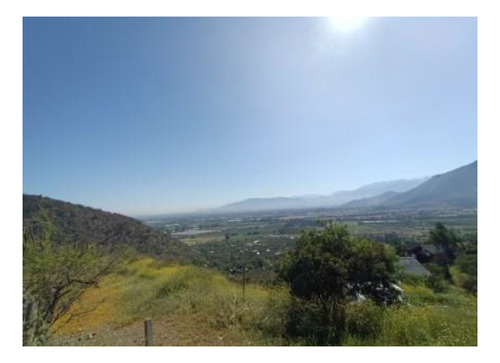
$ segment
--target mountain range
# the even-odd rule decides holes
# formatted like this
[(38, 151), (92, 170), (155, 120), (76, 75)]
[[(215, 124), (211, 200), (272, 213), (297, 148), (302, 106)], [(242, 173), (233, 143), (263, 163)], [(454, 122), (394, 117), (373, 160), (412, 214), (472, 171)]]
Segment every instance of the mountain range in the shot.
[(253, 198), (225, 205), (221, 207), (213, 209), (212, 212), (220, 212), (224, 213), (239, 212), (249, 212), (290, 209), (301, 209), (331, 207), (337, 207), (354, 200), (373, 197), (388, 192), (405, 192), (425, 182), (428, 178), (415, 178), (417, 179), (404, 180), (406, 179), (373, 183), (353, 190), (338, 191), (329, 195), (309, 195), (289, 197)]
[(374, 183), (353, 190), (336, 192), (330, 195), (315, 195), (288, 197), (260, 198), (253, 198), (225, 205), (210, 211), (218, 213), (248, 212), (293, 209), (301, 209), (334, 207), (343, 209), (364, 208), (393, 208), (397, 209), (412, 208), (477, 208), (477, 161), (445, 173), (432, 176), (407, 180), (397, 180)]
[(423, 209), (436, 208), (477, 208), (477, 161), (472, 163), (445, 173), (436, 175), (420, 185), (406, 192), (396, 195), (381, 202), (380, 206), (388, 208), (418, 208)]

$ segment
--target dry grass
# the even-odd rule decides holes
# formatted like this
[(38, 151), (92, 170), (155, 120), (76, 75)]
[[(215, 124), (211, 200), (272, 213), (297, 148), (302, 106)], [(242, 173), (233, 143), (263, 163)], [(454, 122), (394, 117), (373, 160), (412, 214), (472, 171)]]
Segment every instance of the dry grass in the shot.
[[(245, 301), (243, 301), (241, 285), (231, 282), (217, 272), (194, 266), (165, 265), (151, 258), (145, 258), (131, 263), (103, 279), (100, 287), (88, 290), (56, 326), (50, 345), (144, 345), (144, 318), (152, 317), (156, 345), (208, 346), (221, 345), (226, 346), (302, 344), (304, 342), (285, 339), (284, 327), (289, 300), (287, 291), (282, 288), (269, 289), (259, 285), (251, 284), (246, 285)], [(349, 328), (344, 344), (349, 345), (477, 345), (477, 298), (453, 286), (445, 293), (436, 293), (423, 284), (403, 284), (407, 299), (407, 304), (385, 308), (370, 304), (351, 305), (348, 310)]]
[(132, 263), (104, 279), (100, 287), (86, 291), (79, 302), (72, 308), (55, 328), (52, 344), (63, 345), (143, 345), (143, 320), (148, 317), (153, 317), (156, 345), (268, 345), (254, 325), (266, 311), (266, 305), (271, 292), (264, 287), (250, 284), (246, 286), (245, 301), (242, 300), (242, 286), (229, 282), (224, 276), (212, 271), (192, 266), (163, 266), (153, 259), (147, 258)]

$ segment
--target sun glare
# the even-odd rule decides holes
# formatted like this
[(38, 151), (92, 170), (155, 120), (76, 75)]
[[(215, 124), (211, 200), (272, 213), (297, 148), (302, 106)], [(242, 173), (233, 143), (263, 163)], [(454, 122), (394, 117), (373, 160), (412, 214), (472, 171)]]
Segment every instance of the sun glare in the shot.
[(366, 21), (367, 17), (329, 17), (328, 19), (330, 24), (334, 30), (342, 32), (351, 32), (363, 26)]

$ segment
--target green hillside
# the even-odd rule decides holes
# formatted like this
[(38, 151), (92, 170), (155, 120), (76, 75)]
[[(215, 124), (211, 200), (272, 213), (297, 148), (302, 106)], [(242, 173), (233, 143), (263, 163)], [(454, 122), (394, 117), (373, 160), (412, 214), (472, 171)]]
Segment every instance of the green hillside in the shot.
[(191, 259), (192, 251), (188, 246), (174, 239), (163, 233), (156, 231), (139, 221), (129, 217), (92, 208), (61, 201), (41, 196), (29, 195), (23, 195), (23, 225), (25, 233), (39, 236), (50, 223), (55, 231), (53, 239), (56, 244), (69, 243), (79, 245), (90, 243), (109, 246), (125, 246), (132, 247), (138, 252), (150, 255), (160, 256), (178, 261)]

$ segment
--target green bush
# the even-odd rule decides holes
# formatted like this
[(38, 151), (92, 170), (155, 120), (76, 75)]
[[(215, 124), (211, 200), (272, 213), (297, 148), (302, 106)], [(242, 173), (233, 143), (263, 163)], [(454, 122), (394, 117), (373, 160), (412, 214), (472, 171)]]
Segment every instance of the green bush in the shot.
[(393, 249), (383, 244), (350, 236), (345, 225), (330, 225), (324, 230), (319, 232), (314, 230), (303, 233), (294, 250), (284, 256), (278, 270), (278, 276), (289, 286), (293, 296), (308, 300), (318, 298), (324, 298), (337, 303), (343, 303), (357, 297), (360, 293), (380, 302), (387, 302), (386, 293), (390, 288), (390, 284), (395, 281), (396, 263), (397, 258)]
[(160, 288), (157, 290), (156, 297), (157, 299), (161, 299), (166, 297), (170, 295), (188, 288), (189, 287), (188, 282), (184, 279), (176, 277), (172, 279), (161, 284)]
[(429, 276), (425, 282), (427, 287), (431, 288), (434, 292), (439, 293), (447, 292), (449, 289), (449, 284), (444, 278), (439, 275), (435, 274), (434, 274), (430, 276)]
[(347, 308), (346, 318), (347, 332), (348, 334), (364, 341), (371, 341), (378, 337), (382, 330), (386, 312), (386, 308), (370, 301), (366, 301), (362, 303), (349, 304)]
[[(362, 294), (381, 304), (396, 302), (399, 292), (391, 287), (394, 280), (396, 255), (393, 250), (384, 244), (350, 236), (346, 226), (329, 224), (323, 231), (311, 231), (303, 233), (294, 250), (283, 257), (278, 273), (279, 277), (289, 286), (292, 297), (286, 319), (286, 335), (293, 339), (301, 339), (305, 345), (340, 345), (345, 336), (348, 324), (357, 335), (372, 334), (368, 325), (378, 320), (374, 314), (363, 316), (353, 308), (350, 321), (347, 316), (348, 305)], [(370, 305), (366, 305), (365, 310), (369, 310)]]
[(292, 298), (287, 312), (285, 328), (286, 335), (291, 342), (297, 341), (304, 345), (338, 345), (342, 342), (346, 331), (345, 326), (346, 322), (345, 309), (345, 305), (323, 299), (314, 298), (306, 301), (307, 300), (296, 298)]
[(462, 272), (461, 280), (459, 283), (462, 288), (471, 293), (476, 294), (477, 292), (477, 255), (474, 251), (474, 253), (465, 254), (465, 253), (459, 256), (456, 261), (457, 268)]

